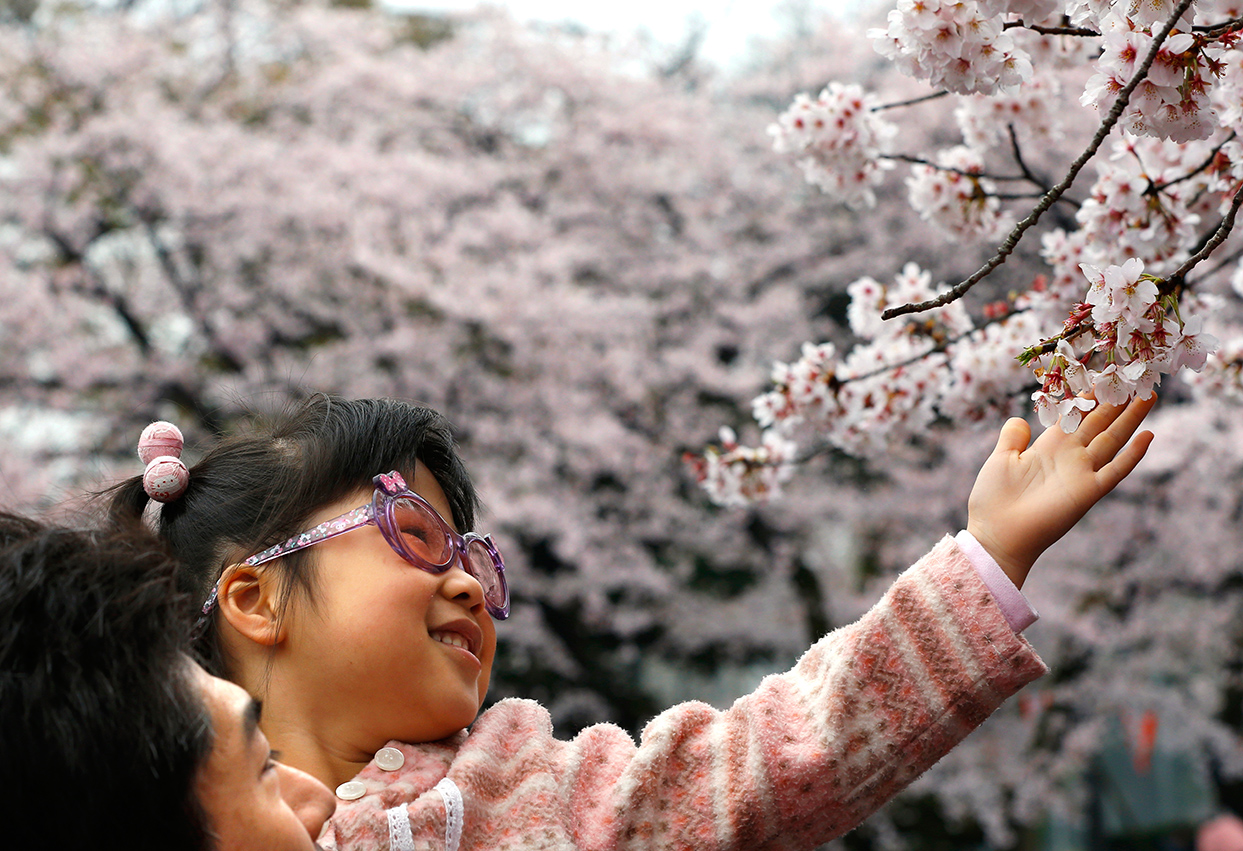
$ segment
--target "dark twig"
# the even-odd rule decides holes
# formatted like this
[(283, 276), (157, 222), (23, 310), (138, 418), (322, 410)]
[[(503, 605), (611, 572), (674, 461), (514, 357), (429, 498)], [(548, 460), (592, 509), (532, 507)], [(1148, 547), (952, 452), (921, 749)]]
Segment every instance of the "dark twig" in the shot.
[(1243, 17), (1237, 17), (1221, 24), (1210, 26), (1193, 26), (1192, 31), (1198, 34), (1211, 39), (1219, 37), (1243, 25)]
[(937, 92), (907, 100), (873, 106), (870, 111), (875, 112), (913, 105), (947, 96), (951, 93), (946, 90)]
[[(1208, 278), (1225, 268), (1234, 264), (1243, 259), (1243, 247), (1224, 257), (1210, 268), (1204, 271), (1198, 276), (1197, 280), (1203, 280)], [(1187, 288), (1193, 288), (1192, 284), (1188, 283)]]
[(1029, 179), (1022, 175), (1009, 176), (1005, 175), (995, 175), (984, 172), (977, 172), (940, 165), (922, 158), (901, 154), (880, 155), (878, 159), (888, 159), (915, 165), (922, 165), (940, 171), (957, 174), (968, 177), (989, 179), (999, 181), (1019, 181)]
[(1046, 193), (1049, 189), (1048, 181), (1038, 176), (1028, 167), (1023, 156), (1015, 128), (1013, 123), (1007, 123), (1007, 131), (1015, 161), (1024, 177), (1029, 181), (1039, 187)]
[(1070, 341), (1094, 328), (1093, 323), (1089, 320), (1077, 324), (1057, 335), (1023, 351), (1023, 363), (1027, 363), (1042, 355), (1050, 353), (1056, 350), (1058, 342), (1063, 340)]
[(1134, 90), (1145, 77), (1162, 45), (1178, 20), (1191, 4), (1193, 0), (1181, 0), (1174, 12), (1165, 23), (1133, 77), (1120, 91), (1113, 105), (1088, 146), (1071, 165), (1068, 172), (1059, 183), (1050, 190), (1024, 219), (1019, 222), (1005, 239), (994, 256), (972, 275), (938, 297), (924, 302), (908, 304), (886, 310), (881, 315), (885, 320), (946, 305), (960, 298), (977, 283), (1005, 262), (1023, 236), (1060, 197), (1072, 184), (1086, 163), (1094, 157), (1098, 149), (1120, 118)]
[(1203, 172), (1212, 166), (1218, 154), (1224, 146), (1235, 138), (1236, 134), (1233, 130), (1229, 135), (1218, 144), (1210, 153), (1203, 163), (1190, 172), (1175, 179), (1159, 185), (1153, 184), (1153, 191), (1159, 192), (1169, 187), (1191, 178)]
[(957, 336), (939, 341), (930, 349), (897, 362), (880, 366), (864, 373), (838, 378), (841, 385), (866, 380), (885, 373), (904, 368), (919, 362), (934, 354), (946, 353), (953, 346), (976, 335), (991, 325), (1001, 322), (1026, 311), (1027, 307), (987, 319), (971, 329)]
[(1186, 276), (1191, 270), (1210, 255), (1229, 235), (1233, 227), (1238, 210), (1243, 203), (1243, 185), (1240, 185), (1233, 198), (1230, 208), (1209, 239), (1204, 243), (1202, 247), (1179, 266), (1166, 280), (1172, 286), (1179, 286), (1183, 284)]
[(1101, 33), (1088, 28), (1068, 26), (1057, 26), (1029, 25), (1020, 20), (1005, 22), (1002, 29), (1023, 28), (1044, 35), (1065, 35), (1083, 37), (1099, 37)]

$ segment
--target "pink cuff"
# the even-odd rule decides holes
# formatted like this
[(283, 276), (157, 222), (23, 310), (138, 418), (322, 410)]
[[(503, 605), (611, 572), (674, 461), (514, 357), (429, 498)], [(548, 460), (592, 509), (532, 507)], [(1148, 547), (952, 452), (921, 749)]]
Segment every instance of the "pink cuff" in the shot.
[(1025, 597), (988, 553), (968, 531), (962, 530), (955, 536), (955, 540), (992, 594), (1008, 623), (1016, 634), (1020, 633), (1038, 619), (1038, 614), (1030, 605)]

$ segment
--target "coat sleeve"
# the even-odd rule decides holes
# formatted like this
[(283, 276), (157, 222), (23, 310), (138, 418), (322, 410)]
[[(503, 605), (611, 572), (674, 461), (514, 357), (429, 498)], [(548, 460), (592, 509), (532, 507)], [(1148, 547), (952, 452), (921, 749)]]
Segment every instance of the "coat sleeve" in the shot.
[[(815, 643), (789, 673), (767, 677), (756, 690), (722, 712), (700, 703), (679, 704), (648, 724), (638, 747), (620, 766), (606, 756), (623, 757), (612, 731), (588, 729), (575, 740), (581, 769), (583, 756), (599, 749), (598, 771), (576, 772), (573, 795), (582, 847), (665, 849), (808, 849), (849, 831), (944, 755), (1018, 689), (1048, 670), (1026, 641), (1010, 628), (989, 591), (953, 540), (947, 537), (902, 576), (864, 617)], [(588, 787), (606, 781), (608, 790)]]

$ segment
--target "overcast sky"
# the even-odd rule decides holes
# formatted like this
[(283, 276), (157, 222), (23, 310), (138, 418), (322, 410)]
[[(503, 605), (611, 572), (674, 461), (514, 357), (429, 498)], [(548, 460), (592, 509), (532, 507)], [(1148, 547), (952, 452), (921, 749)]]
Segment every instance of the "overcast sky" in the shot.
[[(725, 64), (743, 54), (751, 36), (770, 36), (779, 34), (783, 18), (782, 11), (802, 5), (838, 13), (857, 4), (857, 0), (603, 0), (597, 3), (586, 0), (502, 0), (488, 4), (506, 8), (518, 19), (551, 23), (574, 22), (592, 30), (629, 34), (642, 28), (662, 43), (677, 44), (684, 39), (695, 16), (708, 25), (700, 56)], [(480, 5), (479, 0), (388, 0), (389, 4), (417, 11), (445, 13), (468, 11)]]

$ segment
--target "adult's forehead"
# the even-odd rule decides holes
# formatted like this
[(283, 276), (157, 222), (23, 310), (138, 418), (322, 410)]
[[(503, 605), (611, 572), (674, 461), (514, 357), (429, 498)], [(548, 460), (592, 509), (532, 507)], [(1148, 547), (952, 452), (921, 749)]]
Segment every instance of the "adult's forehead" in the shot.
[(190, 670), (190, 679), (209, 710), (214, 731), (217, 736), (225, 734), (232, 728), (238, 728), (246, 717), (254, 701), (244, 689), (234, 683), (210, 674), (198, 663), (187, 657), (186, 662)]

